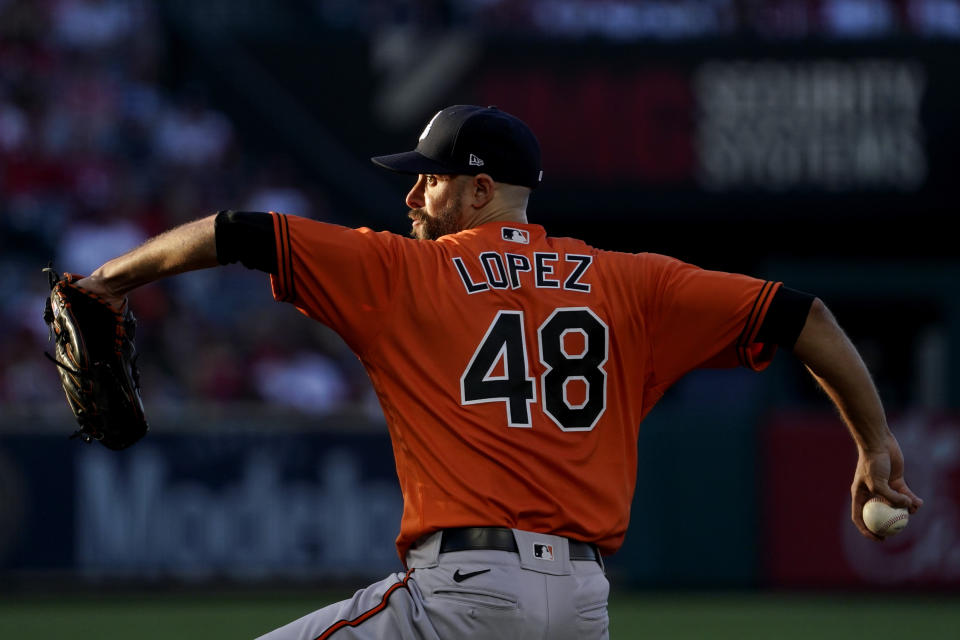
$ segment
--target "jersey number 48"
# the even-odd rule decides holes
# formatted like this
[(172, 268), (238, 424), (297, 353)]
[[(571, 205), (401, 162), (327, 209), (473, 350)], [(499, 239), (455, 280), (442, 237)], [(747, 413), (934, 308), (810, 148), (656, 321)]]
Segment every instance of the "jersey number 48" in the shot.
[[(539, 358), (545, 369), (540, 379), (543, 412), (563, 431), (588, 431), (593, 429), (606, 407), (606, 372), (603, 368), (608, 356), (608, 326), (588, 308), (556, 308), (537, 330), (537, 343)], [(461, 402), (465, 405), (493, 402), (506, 402), (507, 423), (511, 427), (532, 428), (530, 405), (537, 401), (536, 379), (531, 377), (522, 311), (500, 310), (490, 325), (461, 377)], [(569, 384), (577, 380), (581, 391), (574, 400)], [(571, 333), (580, 334), (580, 340), (568, 341)], [(568, 346), (576, 341), (576, 349)]]

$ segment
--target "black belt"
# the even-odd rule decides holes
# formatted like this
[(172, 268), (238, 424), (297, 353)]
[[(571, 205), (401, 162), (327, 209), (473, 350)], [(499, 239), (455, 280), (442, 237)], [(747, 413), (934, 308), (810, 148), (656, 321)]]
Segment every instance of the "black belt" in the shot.
[[(496, 550), (512, 552), (519, 552), (512, 530), (507, 528), (476, 527), (445, 529), (442, 533), (440, 553), (473, 550)], [(592, 544), (574, 540), (568, 538), (569, 558), (574, 561), (593, 561), (600, 562), (600, 556), (596, 547)]]

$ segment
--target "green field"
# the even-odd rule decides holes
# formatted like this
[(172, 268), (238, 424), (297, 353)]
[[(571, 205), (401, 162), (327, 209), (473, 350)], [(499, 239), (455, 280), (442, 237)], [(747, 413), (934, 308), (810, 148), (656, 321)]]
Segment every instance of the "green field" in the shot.
[[(960, 639), (960, 597), (874, 596), (841, 594), (813, 595), (703, 593), (693, 594), (621, 593), (611, 600), (611, 638), (724, 639), (851, 639), (877, 633), (886, 638)], [(294, 596), (278, 594), (203, 595), (179, 594), (65, 598), (9, 596), (0, 600), (0, 636), (3, 640), (62, 638), (85, 640), (199, 638), (206, 640), (255, 637), (345, 594), (315, 593), (312, 597), (301, 592)]]

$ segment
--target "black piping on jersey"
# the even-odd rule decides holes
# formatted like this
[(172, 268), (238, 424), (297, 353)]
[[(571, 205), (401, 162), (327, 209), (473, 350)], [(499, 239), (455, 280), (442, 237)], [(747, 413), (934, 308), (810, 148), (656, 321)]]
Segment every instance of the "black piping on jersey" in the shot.
[(756, 330), (754, 339), (748, 342), (750, 336), (754, 333), (753, 329), (759, 319), (759, 311), (766, 303), (772, 283), (767, 282), (756, 299), (746, 326), (737, 341), (737, 351), (741, 364), (747, 366), (746, 349), (750, 342), (772, 344), (792, 350), (804, 326), (815, 296), (784, 286), (779, 287), (770, 302), (762, 322)]
[(292, 269), (292, 251), (290, 245), (289, 225), (288, 216), (284, 214), (276, 214), (279, 223), (280, 235), (280, 247), (282, 263), (285, 267), (280, 271), (283, 275), (282, 283), (285, 294), (282, 301), (289, 301), (294, 300), (296, 296), (294, 280)]
[(408, 582), (415, 569), (410, 569), (406, 574), (402, 581), (391, 585), (384, 594), (380, 602), (374, 607), (364, 612), (358, 616), (350, 620), (342, 619), (331, 625), (315, 638), (315, 640), (326, 640), (339, 630), (348, 627), (356, 628), (361, 624), (386, 609), (390, 596), (401, 588), (408, 589)]
[(766, 281), (755, 300), (746, 324), (736, 343), (736, 349), (739, 362), (743, 366), (748, 366), (747, 349), (750, 343), (750, 336), (753, 334), (759, 320), (761, 311), (764, 307), (774, 285), (773, 281)]

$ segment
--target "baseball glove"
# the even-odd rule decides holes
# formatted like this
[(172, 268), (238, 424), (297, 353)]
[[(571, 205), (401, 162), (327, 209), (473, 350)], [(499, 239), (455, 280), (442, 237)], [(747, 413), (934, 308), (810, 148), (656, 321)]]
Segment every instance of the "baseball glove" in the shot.
[(60, 277), (51, 265), (44, 269), (49, 278), (51, 292), (44, 309), (43, 317), (55, 342), (54, 355), (44, 354), (56, 364), (68, 403), (79, 424), (79, 429), (72, 435), (87, 443), (98, 441), (109, 449), (118, 450), (129, 447), (145, 435), (148, 429), (140, 396), (139, 372), (136, 366), (137, 356), (134, 344), (136, 319), (128, 307), (120, 314), (97, 295), (73, 284), (82, 277), (67, 273)]

